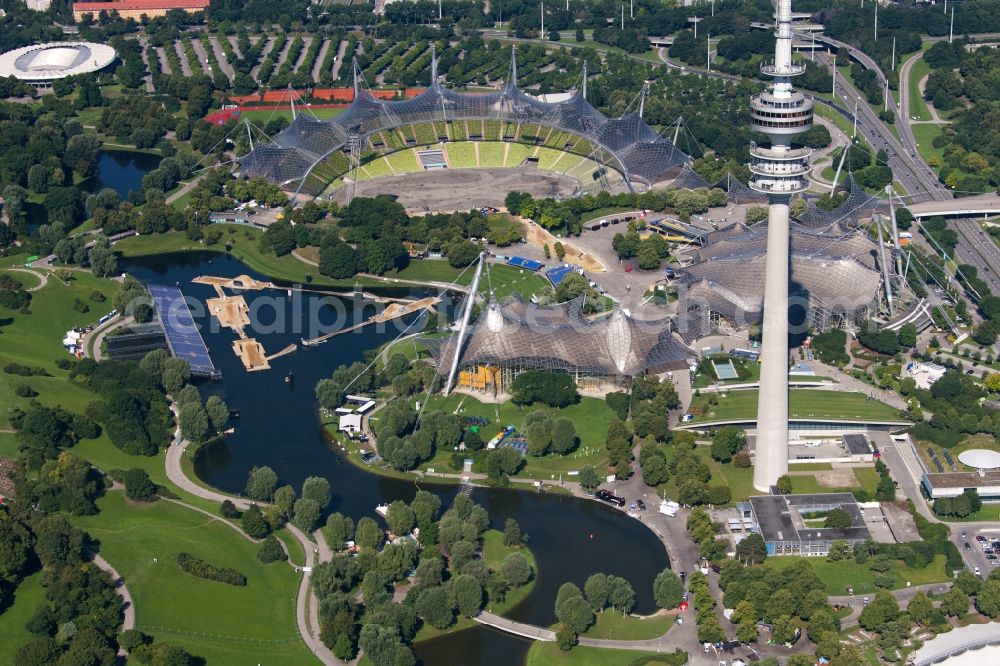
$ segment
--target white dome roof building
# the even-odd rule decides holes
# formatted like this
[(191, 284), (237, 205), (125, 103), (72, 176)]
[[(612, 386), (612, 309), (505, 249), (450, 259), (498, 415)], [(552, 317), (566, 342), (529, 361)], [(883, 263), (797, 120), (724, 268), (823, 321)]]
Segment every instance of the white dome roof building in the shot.
[(12, 77), (38, 87), (50, 87), (54, 80), (78, 75), (98, 72), (110, 66), (117, 58), (117, 52), (110, 46), (88, 42), (53, 42), (24, 47), (6, 52), (0, 55), (0, 77)]

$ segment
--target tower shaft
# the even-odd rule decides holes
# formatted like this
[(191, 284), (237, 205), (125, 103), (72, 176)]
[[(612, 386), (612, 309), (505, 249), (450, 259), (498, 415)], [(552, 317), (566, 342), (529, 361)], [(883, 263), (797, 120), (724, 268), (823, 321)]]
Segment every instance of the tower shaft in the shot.
[(813, 103), (791, 86), (791, 78), (805, 72), (805, 67), (792, 62), (791, 0), (777, 0), (774, 62), (761, 64), (762, 72), (774, 78), (774, 82), (766, 91), (753, 96), (750, 104), (752, 128), (768, 136), (770, 143), (768, 147), (753, 145), (750, 150), (751, 188), (768, 196), (769, 202), (767, 249), (762, 330), (762, 360), (758, 407), (754, 478), (754, 488), (766, 493), (788, 469), (788, 362), (789, 208), (791, 197), (806, 190), (811, 149), (791, 147), (794, 136), (808, 130), (812, 126)]

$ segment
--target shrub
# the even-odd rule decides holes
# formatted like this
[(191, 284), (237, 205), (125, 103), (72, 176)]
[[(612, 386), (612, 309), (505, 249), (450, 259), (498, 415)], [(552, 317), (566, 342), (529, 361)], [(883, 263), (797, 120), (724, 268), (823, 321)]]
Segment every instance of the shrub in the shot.
[(19, 384), (15, 389), (15, 394), (19, 397), (25, 398), (29, 398), (37, 396), (38, 392), (31, 387), (25, 384)]
[(197, 577), (220, 582), (235, 586), (246, 586), (247, 582), (246, 576), (233, 569), (217, 567), (185, 552), (180, 552), (177, 558), (177, 563), (182, 570)]
[(122, 474), (122, 481), (125, 486), (126, 495), (130, 500), (147, 502), (151, 501), (155, 498), (157, 491), (157, 486), (151, 480), (146, 471), (140, 468), (133, 468)]
[(4, 373), (22, 376), (51, 376), (45, 369), (35, 366), (28, 366), (17, 363), (9, 363), (3, 367)]
[(287, 555), (278, 539), (272, 533), (261, 543), (257, 553), (258, 560), (265, 564), (277, 561), (284, 561), (288, 559)]
[(118, 642), (121, 647), (128, 651), (132, 651), (140, 646), (148, 643), (150, 639), (140, 631), (135, 629), (131, 629), (119, 633)]
[(516, 404), (525, 405), (540, 402), (552, 407), (565, 407), (579, 401), (579, 396), (572, 377), (568, 374), (542, 371), (528, 371), (520, 374), (513, 383), (511, 400)]
[(239, 518), (241, 514), (233, 502), (227, 499), (221, 503), (219, 511), (222, 516), (228, 519), (235, 519)]

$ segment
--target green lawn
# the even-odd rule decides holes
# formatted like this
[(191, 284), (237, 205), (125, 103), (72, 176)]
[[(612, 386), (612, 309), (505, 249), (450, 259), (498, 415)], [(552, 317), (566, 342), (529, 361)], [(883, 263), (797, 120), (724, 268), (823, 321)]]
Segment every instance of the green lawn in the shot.
[[(0, 427), (7, 427), (9, 410), (14, 404), (25, 408), (32, 399), (50, 406), (61, 405), (81, 414), (96, 395), (67, 381), (68, 372), (58, 369), (55, 364), (58, 359), (70, 358), (61, 345), (65, 333), (73, 327), (96, 323), (98, 319), (112, 309), (110, 301), (117, 288), (113, 282), (95, 277), (87, 272), (75, 271), (69, 286), (51, 276), (46, 287), (31, 294), (30, 314), (7, 311), (0, 316), (2, 339), (0, 346), (0, 366), (13, 362), (45, 368), (52, 376), (23, 377), (4, 373), (0, 375)], [(40, 394), (35, 398), (22, 398), (15, 395), (14, 389), (21, 384), (29, 386)], [(80, 313), (72, 307), (78, 298), (90, 308), (90, 312)], [(108, 299), (100, 303), (89, 300), (89, 295), (95, 291), (100, 292)], [(18, 279), (25, 275), (24, 285), (34, 284), (32, 276), (18, 273)]]
[(596, 623), (582, 635), (589, 638), (619, 640), (642, 640), (655, 638), (663, 635), (670, 629), (674, 622), (674, 615), (661, 615), (645, 618), (640, 618), (633, 616), (625, 616), (609, 608), (604, 611), (596, 614)]
[(926, 61), (922, 57), (916, 61), (910, 70), (909, 78), (907, 82), (909, 99), (909, 108), (905, 111), (909, 117), (914, 118), (919, 121), (928, 121), (932, 120), (932, 116), (925, 101), (920, 93), (919, 87), (919, 83), (921, 79), (929, 74), (930, 69)]
[[(123, 493), (113, 491), (99, 501), (100, 515), (73, 518), (73, 522), (100, 542), (100, 553), (117, 568), (127, 582), (135, 603), (137, 627), (160, 640), (177, 644), (210, 663), (314, 663), (311, 654), (300, 640), (295, 622), (295, 601), (300, 576), (285, 562), (261, 565), (256, 558), (257, 545), (238, 537), (225, 526), (201, 514), (162, 500), (147, 506), (128, 503)], [(182, 571), (175, 562), (178, 552), (188, 552), (217, 566), (234, 568), (248, 577), (246, 588), (196, 578)]]
[(19, 455), (18, 448), (18, 442), (14, 433), (4, 431), (0, 433), (0, 458), (5, 457), (15, 458)]
[[(870, 399), (862, 393), (825, 390), (821, 389), (791, 389), (789, 396), (789, 417), (793, 419), (832, 419), (869, 420), (901, 422), (898, 411), (886, 404)], [(695, 415), (694, 423), (755, 419), (757, 410), (758, 390), (738, 390), (723, 394), (710, 394), (718, 396), (718, 405), (709, 404), (709, 395), (696, 396), (692, 402), (691, 413)]]
[(577, 646), (570, 651), (566, 652), (560, 650), (557, 643), (536, 641), (532, 645), (528, 653), (526, 661), (526, 666), (637, 666), (673, 663), (667, 660), (668, 655), (651, 652), (605, 649)]
[[(540, 410), (573, 420), (580, 442), (576, 450), (566, 456), (548, 455), (540, 458), (529, 456), (525, 459), (526, 465), (517, 476), (544, 479), (558, 479), (560, 474), (579, 469), (588, 464), (594, 465), (599, 470), (608, 463), (605, 441), (607, 425), (613, 414), (604, 400), (590, 397), (582, 397), (579, 403), (562, 409), (551, 408), (540, 405), (521, 407), (508, 401), (500, 405), (483, 403), (470, 396), (459, 394), (453, 394), (446, 398), (439, 396), (430, 396), (426, 409), (451, 413), (461, 404), (460, 414), (470, 416), (482, 416), (490, 419), (490, 424), (479, 431), (483, 439), (487, 442), (498, 433), (503, 426), (512, 425), (521, 430), (525, 418), (529, 413)], [(421, 468), (431, 467), (445, 470), (452, 451), (439, 451), (435, 458), (423, 464)]]
[[(847, 587), (853, 587), (856, 594), (874, 593), (878, 589), (873, 585), (874, 575), (869, 568), (869, 563), (857, 564), (853, 558), (836, 562), (828, 562), (823, 558), (805, 558), (785, 556), (768, 558), (768, 566), (787, 566), (801, 559), (807, 559), (813, 566), (819, 576), (826, 585), (828, 593), (838, 595), (846, 594)], [(895, 589), (905, 588), (908, 582), (915, 585), (947, 581), (951, 578), (946, 569), (946, 557), (939, 554), (930, 565), (922, 569), (915, 569), (908, 567), (900, 560), (889, 561), (890, 567), (887, 573), (895, 579)]]
[(620, 207), (607, 207), (584, 213), (582, 213), (580, 219), (581, 223), (586, 223), (601, 218), (619, 213), (634, 211), (636, 208)]
[(936, 157), (941, 161), (943, 158), (944, 149), (933, 147), (933, 140), (943, 132), (941, 126), (933, 123), (914, 124), (912, 127), (913, 134), (918, 147), (918, 151), (926, 163), (931, 157)]
[[(695, 449), (695, 453), (709, 468), (712, 474), (709, 485), (727, 485), (730, 489), (733, 502), (745, 501), (749, 496), (759, 494), (753, 487), (753, 468), (740, 468), (730, 463), (724, 464), (712, 459), (710, 453), (710, 448), (706, 446), (700, 446)], [(672, 476), (662, 491), (667, 497), (675, 499), (678, 495), (678, 488), (683, 479)]]
[[(879, 474), (872, 468), (861, 467), (852, 469), (858, 484), (849, 487), (837, 488), (821, 484), (815, 476), (805, 475), (795, 475), (791, 476), (793, 492), (802, 493), (852, 492), (858, 490), (863, 490), (873, 497), (879, 480)], [(793, 472), (798, 469), (798, 464), (789, 468)]]
[[(491, 285), (497, 298), (503, 300), (515, 292), (529, 299), (533, 295), (539, 295), (549, 287), (549, 283), (542, 275), (502, 264), (490, 263), (489, 268), (489, 278), (484, 274), (481, 280), (479, 289), (481, 293), (486, 293)], [(470, 268), (458, 277), (462, 270), (454, 268), (445, 260), (425, 259), (413, 261), (404, 269), (386, 276), (416, 281), (455, 282), (463, 287), (471, 284), (475, 268)]]
[(3, 663), (14, 664), (14, 657), (18, 648), (36, 637), (25, 628), (25, 624), (30, 618), (44, 597), (44, 589), (42, 585), (42, 573), (38, 572), (24, 579), (14, 592), (13, 603), (0, 614), (0, 659)]

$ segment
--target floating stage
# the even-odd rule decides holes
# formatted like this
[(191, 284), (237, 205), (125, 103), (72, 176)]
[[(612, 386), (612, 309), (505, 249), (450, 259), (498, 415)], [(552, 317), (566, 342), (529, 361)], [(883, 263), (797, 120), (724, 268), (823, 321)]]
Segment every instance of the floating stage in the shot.
[(302, 339), (303, 346), (315, 346), (335, 336), (362, 328), (371, 324), (382, 323), (422, 310), (432, 312), (441, 299), (436, 297), (430, 297), (417, 300), (384, 297), (361, 291), (347, 293), (297, 287), (284, 287), (254, 279), (246, 275), (231, 278), (201, 276), (194, 278), (191, 282), (212, 286), (216, 293), (216, 297), (207, 299), (206, 304), (210, 314), (224, 327), (232, 329), (239, 337), (232, 344), (234, 352), (248, 372), (270, 369), (269, 361), (294, 352), (298, 345), (292, 344), (274, 354), (268, 355), (262, 344), (247, 335), (245, 329), (250, 326), (249, 307), (242, 294), (228, 295), (225, 290), (244, 291), (258, 291), (266, 289), (318, 293), (348, 298), (360, 296), (367, 300), (387, 305), (382, 311), (361, 323), (308, 340)]
[(158, 321), (163, 330), (169, 351), (175, 357), (188, 361), (192, 375), (205, 376), (215, 379), (221, 378), (221, 373), (215, 368), (203, 339), (195, 323), (181, 290), (177, 287), (152, 284), (146, 285), (152, 298)]

